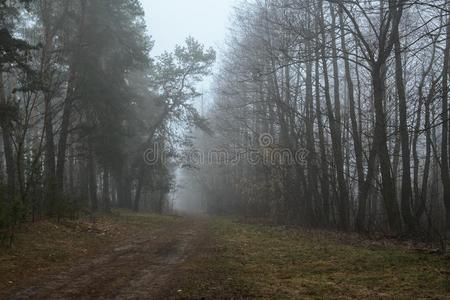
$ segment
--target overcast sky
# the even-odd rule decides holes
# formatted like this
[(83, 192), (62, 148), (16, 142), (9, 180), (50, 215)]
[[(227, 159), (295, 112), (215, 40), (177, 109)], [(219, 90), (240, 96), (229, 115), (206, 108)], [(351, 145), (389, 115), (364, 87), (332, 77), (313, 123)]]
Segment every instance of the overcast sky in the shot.
[(191, 36), (195, 38), (199, 41), (218, 50), (222, 47), (227, 32), (229, 17), (235, 0), (141, 0), (145, 10), (148, 29), (153, 38), (156, 43), (153, 51), (153, 55), (157, 55), (166, 50), (171, 51), (176, 44), (183, 43), (186, 37)]
[[(229, 26), (230, 16), (233, 10), (234, 5), (239, 0), (140, 0), (145, 10), (148, 30), (155, 42), (155, 46), (152, 52), (152, 56), (156, 56), (165, 51), (172, 51), (176, 44), (183, 44), (185, 40), (188, 36), (192, 36), (207, 47), (213, 47), (218, 53), (218, 60), (220, 60), (220, 54), (224, 47)], [(212, 81), (211, 76), (198, 85), (198, 90), (204, 93), (204, 102), (206, 106), (210, 104), (212, 100), (212, 96), (209, 91)], [(200, 105), (200, 99), (196, 99), (196, 105)], [(215, 70), (217, 70), (218, 63), (217, 62)]]

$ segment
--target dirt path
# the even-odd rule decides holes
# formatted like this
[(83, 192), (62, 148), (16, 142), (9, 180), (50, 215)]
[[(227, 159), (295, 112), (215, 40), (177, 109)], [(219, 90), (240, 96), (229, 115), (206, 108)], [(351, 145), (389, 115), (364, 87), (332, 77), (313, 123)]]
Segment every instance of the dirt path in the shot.
[(191, 255), (195, 254), (201, 247), (207, 232), (207, 220), (186, 218), (182, 221), (159, 230), (146, 234), (135, 239), (128, 241), (106, 253), (94, 258), (87, 259), (76, 266), (62, 273), (39, 279), (30, 287), (24, 290), (14, 292), (8, 299), (153, 299), (163, 298), (166, 293), (175, 287), (177, 268)]

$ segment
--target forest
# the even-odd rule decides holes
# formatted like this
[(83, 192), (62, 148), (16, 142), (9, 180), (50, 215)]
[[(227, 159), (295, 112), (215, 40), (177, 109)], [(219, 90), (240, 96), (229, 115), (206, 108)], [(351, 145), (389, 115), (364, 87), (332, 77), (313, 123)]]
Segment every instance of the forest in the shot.
[[(218, 299), (225, 299), (424, 298), (447, 299), (450, 291), (448, 253), (450, 230), (450, 117), (449, 112), (450, 40), (450, 0), (239, 0), (234, 3), (225, 47), (217, 51), (191, 36), (163, 54), (152, 54), (155, 43), (140, 0), (0, 0), (0, 274), (0, 299)], [(188, 189), (202, 210), (188, 213), (174, 207), (174, 201), (182, 202)], [(36, 270), (45, 270), (45, 276), (30, 283)], [(212, 82), (208, 100), (201, 85)], [(353, 270), (352, 266), (365, 267), (369, 275)], [(268, 272), (259, 278), (254, 272), (261, 267)], [(398, 275), (404, 284), (397, 287)], [(73, 262), (81, 260), (78, 270)]]
[[(221, 147), (231, 154), (227, 157), (240, 156), (239, 162), (210, 164), (200, 174), (213, 212), (238, 213), (256, 217), (269, 217), (277, 221), (316, 227), (334, 228), (345, 231), (372, 232), (376, 231), (398, 235), (422, 235), (443, 241), (450, 227), (449, 144), (448, 90), (450, 33), (449, 3), (445, 1), (280, 1), (251, 1), (237, 8), (233, 21), (232, 35), (214, 87), (217, 96), (209, 118), (217, 135), (212, 140), (207, 138), (198, 143), (200, 148), (211, 149)], [(296, 154), (300, 149), (308, 153), (305, 160), (293, 164), (286, 155), (281, 155), (285, 149)], [(247, 149), (253, 149), (263, 163), (255, 165), (249, 157)]]
[(172, 53), (165, 53), (155, 59), (149, 55), (153, 42), (146, 31), (143, 10), (138, 0), (90, 1), (17, 1), (1, 0), (1, 55), (0, 108), (2, 136), (0, 221), (4, 228), (26, 219), (34, 220), (47, 217), (67, 218), (74, 217), (81, 212), (109, 211), (113, 206), (138, 211), (142, 206), (162, 213), (164, 206), (164, 196), (170, 189), (172, 182), (170, 166), (161, 163), (150, 166), (144, 162), (144, 151), (155, 143), (171, 149), (176, 142), (173, 123), (204, 128), (206, 123), (189, 100), (198, 96), (195, 84), (208, 75), (215, 58), (214, 50), (205, 48), (193, 38), (187, 38), (184, 45), (177, 46)]

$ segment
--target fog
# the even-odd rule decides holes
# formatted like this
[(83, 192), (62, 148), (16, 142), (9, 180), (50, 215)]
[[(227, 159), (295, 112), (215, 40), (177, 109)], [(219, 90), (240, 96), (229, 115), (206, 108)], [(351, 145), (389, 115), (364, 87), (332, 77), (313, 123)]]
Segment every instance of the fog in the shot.
[[(165, 51), (172, 51), (177, 44), (182, 44), (187, 36), (191, 36), (202, 42), (206, 46), (213, 47), (220, 57), (225, 46), (225, 41), (229, 29), (232, 10), (238, 0), (143, 0), (142, 4), (145, 11), (148, 30), (155, 42), (152, 54), (159, 55)], [(205, 202), (204, 195), (196, 180), (192, 180), (193, 172), (179, 168), (176, 172), (175, 191), (170, 197), (175, 210), (191, 213), (205, 213)], [(203, 94), (203, 98), (195, 99), (197, 108), (201, 110), (213, 102), (211, 90), (212, 75), (198, 84), (198, 88)], [(214, 70), (218, 71), (217, 64)]]
[(173, 209), (177, 212), (192, 214), (204, 214), (207, 212), (206, 205), (206, 197), (199, 182), (196, 177), (196, 172), (186, 169), (182, 168), (178, 168), (175, 175), (176, 177), (176, 184), (175, 189), (172, 200), (173, 202)]

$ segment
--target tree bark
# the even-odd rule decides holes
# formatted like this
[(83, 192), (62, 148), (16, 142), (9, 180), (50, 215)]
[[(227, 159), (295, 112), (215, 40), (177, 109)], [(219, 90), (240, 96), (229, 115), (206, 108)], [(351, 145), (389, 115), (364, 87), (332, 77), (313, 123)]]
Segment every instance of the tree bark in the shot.
[[(317, 184), (317, 160), (314, 139), (314, 105), (313, 94), (312, 71), (312, 62), (306, 62), (306, 95), (305, 99), (306, 103), (306, 124), (307, 146), (309, 152), (308, 163), (308, 190), (309, 197), (307, 197), (306, 210), (307, 215), (309, 224), (312, 225), (315, 221), (315, 213), (313, 207), (313, 202), (316, 203), (318, 199)], [(311, 55), (309, 44), (308, 44), (307, 48), (307, 53)]]
[(145, 175), (145, 166), (139, 166), (139, 172), (137, 180), (137, 184), (134, 202), (133, 209), (136, 212), (138, 212), (140, 207), (141, 195), (142, 193), (143, 183)]
[(447, 230), (450, 230), (450, 185), (449, 162), (449, 154), (448, 154), (450, 150), (448, 146), (449, 126), (449, 103), (448, 99), (449, 91), (449, 84), (448, 84), (450, 69), (450, 17), (447, 23), (447, 37), (445, 50), (444, 57), (444, 62), (442, 74), (442, 130), (441, 153), (441, 176), (443, 187), (443, 199), (446, 211), (446, 226)]
[[(76, 65), (78, 64), (77, 59), (77, 55), (79, 55), (79, 49), (75, 49), (71, 59), (71, 64), (69, 70), (69, 76), (68, 87), (64, 103), (62, 120), (60, 138), (59, 136), (58, 147), (56, 172), (57, 184), (57, 189), (58, 195), (62, 195), (64, 192), (64, 184), (65, 166), (67, 146), (69, 135), (71, 115), (72, 115), (73, 105), (76, 95), (76, 87), (77, 71)], [(80, 0), (80, 18), (79, 22), (78, 45), (81, 46), (84, 37), (86, 18), (86, 0)]]
[(361, 202), (363, 191), (364, 179), (363, 150), (358, 127), (358, 122), (356, 114), (354, 87), (353, 81), (351, 75), (349, 57), (347, 50), (345, 36), (345, 27), (342, 7), (339, 7), (338, 13), (339, 17), (341, 40), (341, 46), (344, 57), (345, 75), (347, 84), (349, 105), (351, 126), (355, 155), (358, 184), (358, 190), (359, 206), (361, 206), (361, 212), (358, 208), (357, 227), (364, 223), (365, 210), (366, 204)]
[(411, 208), (412, 191), (411, 186), (412, 185), (411, 178), (411, 170), (410, 149), (408, 128), (407, 119), (407, 102), (403, 74), (403, 70), (400, 40), (399, 32), (397, 27), (395, 46), (395, 68), (396, 86), (398, 95), (400, 122), (400, 136), (402, 152), (402, 176), (401, 199), (401, 210), (403, 219), (408, 228), (408, 229), (412, 234), (415, 230), (415, 222)]
[[(6, 116), (2, 116), (0, 121), (0, 125), (2, 129), (3, 144), (5, 159), (6, 170), (8, 191), (8, 197), (11, 202), (15, 196), (16, 190), (16, 167), (14, 158), (14, 154), (12, 136), (11, 120)], [(3, 79), (3, 73), (0, 65), (0, 105), (6, 110), (8, 104), (6, 98), (6, 94)]]
[(321, 189), (323, 214), (324, 221), (325, 225), (329, 225), (330, 209), (330, 205), (329, 194), (330, 188), (328, 167), (326, 146), (324, 132), (324, 127), (322, 119), (322, 113), (320, 91), (320, 82), (319, 61), (319, 57), (318, 55), (316, 60), (315, 75), (315, 91), (316, 95), (315, 99), (316, 103), (316, 115), (318, 127), (319, 139), (320, 158), (321, 178), (320, 185)]
[(382, 192), (389, 225), (391, 229), (396, 232), (400, 232), (402, 227), (401, 222), (400, 213), (397, 201), (395, 183), (391, 171), (391, 163), (387, 143), (386, 117), (383, 103), (385, 92), (385, 82), (384, 65), (377, 64), (373, 66), (372, 75), (372, 82), (374, 90), (374, 105), (376, 118), (375, 125), (375, 133), (374, 142), (377, 148), (379, 157), (382, 181)]
[(425, 118), (424, 122), (426, 138), (426, 151), (424, 167), (422, 181), (422, 187), (419, 194), (417, 195), (418, 199), (415, 208), (415, 216), (418, 222), (420, 222), (420, 219), (425, 211), (426, 207), (426, 203), (428, 191), (428, 181), (431, 162), (431, 154), (432, 150), (431, 148), (432, 142), (431, 129), (430, 131), (431, 126), (430, 105), (435, 96), (436, 85), (438, 81), (437, 80), (433, 80), (431, 88), (425, 103)]
[(88, 161), (88, 165), (89, 187), (89, 195), (91, 206), (91, 208), (94, 213), (98, 211), (98, 207), (97, 186), (97, 180), (96, 167), (93, 149), (92, 150), (92, 145), (89, 145)]
[(70, 123), (71, 116), (73, 103), (74, 81), (75, 74), (71, 66), (67, 95), (64, 104), (60, 136), (58, 141), (57, 156), (56, 176), (57, 180), (56, 181), (57, 195), (59, 196), (63, 195), (64, 191), (64, 184), (65, 168), (67, 147), (69, 135)]
[[(320, 17), (322, 36), (322, 47), (323, 75), (325, 82), (325, 95), (330, 126), (332, 144), (334, 160), (336, 167), (337, 183), (339, 194), (338, 201), (339, 223), (339, 227), (343, 230), (349, 230), (349, 209), (348, 205), (349, 201), (349, 196), (347, 185), (344, 174), (344, 169), (342, 145), (341, 128), (340, 119), (341, 121), (340, 110), (339, 84), (337, 76), (338, 76), (337, 61), (333, 60), (333, 65), (337, 64), (334, 69), (335, 85), (335, 108), (333, 112), (333, 106), (331, 102), (329, 79), (326, 55), (326, 50), (325, 46), (326, 40), (324, 18), (322, 4), (321, 7), (321, 19)], [(335, 48), (333, 51), (333, 56), (337, 56)]]
[(103, 205), (104, 209), (106, 212), (110, 212), (111, 210), (111, 206), (110, 189), (110, 185), (109, 170), (106, 166), (103, 171), (103, 190), (102, 188), (103, 196)]
[(56, 203), (57, 199), (56, 194), (56, 175), (55, 148), (53, 122), (53, 108), (52, 101), (55, 93), (53, 69), (52, 54), (54, 47), (55, 28), (52, 27), (51, 21), (53, 8), (51, 2), (47, 0), (43, 0), (41, 4), (42, 14), (42, 21), (44, 29), (44, 44), (42, 49), (41, 66), (41, 75), (44, 81), (45, 89), (43, 93), (44, 95), (44, 126), (45, 136), (44, 175), (45, 195), (48, 207), (47, 206), (49, 215), (59, 214)]

